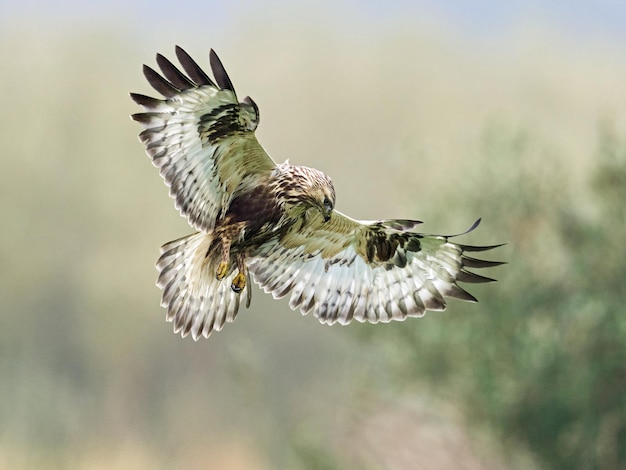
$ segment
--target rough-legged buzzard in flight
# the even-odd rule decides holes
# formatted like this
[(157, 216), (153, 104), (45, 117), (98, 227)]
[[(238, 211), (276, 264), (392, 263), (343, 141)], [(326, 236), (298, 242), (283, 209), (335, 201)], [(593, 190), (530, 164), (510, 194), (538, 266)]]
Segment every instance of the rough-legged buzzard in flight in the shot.
[(148, 81), (165, 99), (157, 99), (133, 93), (131, 98), (145, 109), (131, 117), (145, 127), (139, 137), (169, 188), (177, 209), (198, 232), (163, 245), (157, 267), (159, 271), (158, 286), (163, 290), (161, 303), (167, 310), (167, 321), (174, 321), (174, 331), (195, 338), (206, 337), (236, 318), (242, 296), (249, 307), (251, 299), (250, 280), (275, 298), (290, 295), (289, 306), (306, 314), (310, 312), (322, 322), (347, 324), (352, 320), (375, 323), (423, 316), (426, 310), (445, 310), (447, 297), (476, 301), (457, 284), (493, 281), (467, 269), (493, 267), (503, 263), (477, 259), (466, 254), (489, 250), (497, 246), (470, 246), (450, 242), (451, 237), (414, 232), (420, 221), (408, 220), (358, 221), (335, 210), (335, 191), (330, 178), (318, 170), (288, 163), (276, 164), (259, 144), (254, 132), (259, 122), (259, 109), (249, 96), (238, 102), (233, 85), (217, 55), (211, 49), (210, 62), (214, 78), (210, 78), (182, 48), (176, 46), (176, 53), (184, 73), (159, 53), (156, 60), (162, 75), (146, 65), (143, 70)]

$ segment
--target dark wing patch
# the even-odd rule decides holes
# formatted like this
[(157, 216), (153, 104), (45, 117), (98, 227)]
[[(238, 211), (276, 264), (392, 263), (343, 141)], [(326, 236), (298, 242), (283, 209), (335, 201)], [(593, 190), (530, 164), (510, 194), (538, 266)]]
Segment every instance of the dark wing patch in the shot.
[(238, 133), (246, 132), (247, 131), (240, 119), (239, 104), (226, 104), (215, 108), (209, 113), (203, 115), (199, 118), (198, 131), (203, 145), (216, 144), (222, 139), (230, 137)]

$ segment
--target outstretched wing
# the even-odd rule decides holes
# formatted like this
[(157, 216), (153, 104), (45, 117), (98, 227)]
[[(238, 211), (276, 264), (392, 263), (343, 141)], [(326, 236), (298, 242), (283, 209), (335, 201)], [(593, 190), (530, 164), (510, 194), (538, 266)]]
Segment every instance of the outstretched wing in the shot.
[(144, 64), (144, 73), (149, 83), (166, 99), (157, 99), (131, 92), (132, 99), (144, 107), (145, 112), (133, 114), (132, 118), (142, 124), (144, 129), (139, 136), (153, 162), (169, 187), (177, 208), (194, 228), (207, 232), (213, 228), (216, 220), (224, 215), (230, 203), (239, 192), (255, 182), (261, 174), (269, 172), (276, 166), (258, 142), (254, 134), (259, 121), (258, 107), (248, 96), (239, 103), (232, 84), (214, 50), (210, 50), (210, 62), (215, 80), (211, 80), (188, 54), (177, 45), (176, 54), (186, 75), (162, 55), (157, 54), (157, 61), (163, 76)]
[(449, 241), (449, 236), (426, 235), (412, 231), (419, 222), (404, 220), (369, 222), (356, 221), (335, 211), (329, 222), (324, 223), (319, 211), (310, 211), (303, 226), (296, 227), (281, 239), (276, 239), (262, 246), (248, 265), (254, 279), (264, 291), (278, 298), (290, 295), (290, 307), (306, 314), (310, 312), (323, 323), (349, 323), (352, 319), (374, 323), (423, 316), (426, 310), (445, 310), (446, 296), (472, 302), (477, 300), (459, 286), (457, 282), (489, 282), (494, 280), (471, 272), (466, 268), (482, 268), (496, 266), (503, 263), (472, 258), (466, 253), (490, 250), (500, 245), (480, 247), (456, 244)]

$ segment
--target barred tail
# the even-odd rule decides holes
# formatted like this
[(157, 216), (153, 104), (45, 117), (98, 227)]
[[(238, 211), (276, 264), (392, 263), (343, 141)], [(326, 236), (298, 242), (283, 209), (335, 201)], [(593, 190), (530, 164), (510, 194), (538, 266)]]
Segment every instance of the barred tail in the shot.
[[(213, 239), (210, 234), (198, 232), (167, 243), (161, 247), (161, 255), (156, 265), (159, 272), (157, 286), (163, 290), (161, 305), (167, 308), (166, 320), (174, 323), (174, 333), (180, 333), (184, 337), (191, 333), (192, 338), (196, 340), (203, 336), (208, 338), (213, 330), (220, 331), (226, 322), (233, 322), (239, 309), (240, 296), (230, 288), (237, 271), (231, 267), (229, 274), (220, 281), (216, 279), (215, 272), (218, 261), (207, 255)], [(249, 305), (250, 287), (246, 284), (247, 294), (247, 305)]]

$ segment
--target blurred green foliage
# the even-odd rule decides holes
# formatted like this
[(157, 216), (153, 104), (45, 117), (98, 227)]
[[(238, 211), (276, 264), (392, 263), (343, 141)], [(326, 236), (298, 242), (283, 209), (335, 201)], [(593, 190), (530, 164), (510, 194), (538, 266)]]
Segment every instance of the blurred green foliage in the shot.
[(485, 425), (499, 435), (509, 452), (527, 448), (544, 468), (626, 468), (626, 305), (626, 258), (623, 246), (626, 239), (626, 135), (618, 135), (607, 123), (599, 127), (595, 164), (585, 186), (574, 189), (589, 198), (589, 213), (583, 215), (564, 181), (564, 169), (552, 167), (547, 160), (540, 172), (528, 173), (524, 167), (532, 147), (532, 136), (523, 131), (487, 130), (483, 150), (493, 166), (477, 168), (474, 181), (482, 179), (491, 182), (478, 192), (463, 187), (466, 206), (483, 208), (485, 224), (506, 223), (510, 237), (509, 245), (499, 252), (510, 264), (493, 273), (501, 282), (481, 289), (478, 307), (454, 307), (468, 311), (464, 315), (442, 316), (415, 329), (394, 325), (383, 333), (367, 329), (364, 337), (381, 345), (394, 360), (394, 371), (398, 385), (409, 386), (417, 382), (461, 405), (473, 423)]

